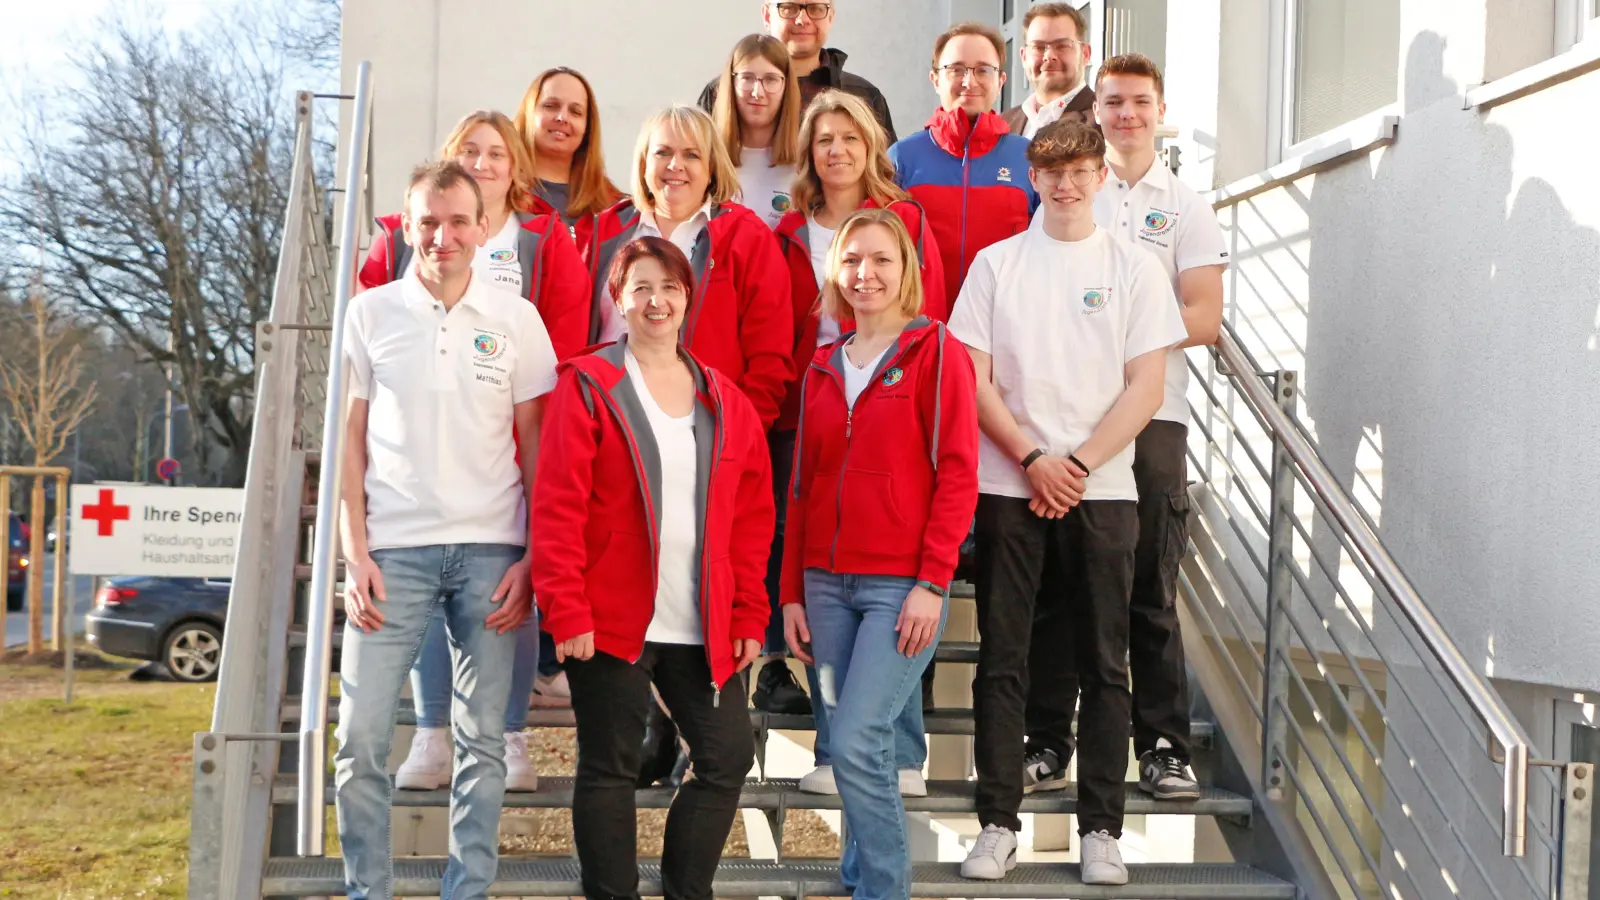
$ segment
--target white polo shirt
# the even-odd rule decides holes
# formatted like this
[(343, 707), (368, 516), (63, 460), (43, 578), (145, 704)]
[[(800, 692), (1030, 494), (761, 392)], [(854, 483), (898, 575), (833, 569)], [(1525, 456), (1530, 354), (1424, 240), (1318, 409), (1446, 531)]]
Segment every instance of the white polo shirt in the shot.
[[(1118, 180), (1113, 171), (1095, 200), (1095, 217), (1097, 224), (1152, 252), (1160, 260), (1176, 293), (1179, 273), (1192, 268), (1228, 264), (1227, 244), (1212, 207), (1157, 159), (1139, 183), (1132, 184)], [(1164, 403), (1154, 418), (1182, 423), (1189, 421), (1189, 408), (1186, 399), (1189, 377), (1184, 350), (1175, 349), (1168, 361)]]
[(364, 292), (351, 299), (346, 317), (345, 354), (349, 364), (351, 397), (368, 400), (366, 493), (368, 542), (371, 549), (466, 543), (527, 544), (525, 490), (515, 457), (513, 405), (547, 394), (556, 385), (555, 356), (536, 307), (520, 296), (489, 285), (474, 273), (465, 296), (448, 313), (414, 274)]
[[(1187, 335), (1169, 283), (1155, 258), (1101, 228), (1080, 242), (1059, 242), (1037, 227), (978, 251), (956, 303), (948, 328), (966, 345), (993, 357), (992, 382), (1019, 426), (1038, 447), (1057, 457), (1072, 454), (1088, 439), (1125, 389), (1125, 365), (1135, 357), (1181, 343)], [(979, 480), (980, 492), (1029, 499), (1034, 491), (1017, 461), (984, 435), (980, 447)], [(1099, 466), (1088, 478), (1085, 500), (1138, 500), (1132, 468), (1134, 449), (1132, 442), (1115, 457)]]
[[(519, 237), (523, 227), (514, 214), (509, 216), (499, 232), (490, 236), (486, 244), (476, 249), (471, 265), (475, 278), (486, 284), (497, 286), (520, 296), (523, 291), (522, 269), (519, 259)], [(413, 251), (406, 272), (408, 276), (416, 270), (417, 254)]]

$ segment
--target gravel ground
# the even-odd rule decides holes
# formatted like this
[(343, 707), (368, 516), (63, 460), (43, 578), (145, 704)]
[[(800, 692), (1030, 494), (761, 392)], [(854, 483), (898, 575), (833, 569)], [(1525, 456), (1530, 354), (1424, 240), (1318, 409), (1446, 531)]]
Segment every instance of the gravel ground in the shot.
[[(507, 809), (502, 819), (500, 851), (507, 855), (571, 855), (573, 850), (570, 810)], [(819, 815), (809, 810), (791, 810), (786, 819), (784, 833), (784, 851), (787, 856), (837, 859), (839, 852), (838, 838)], [(561, 776), (573, 774), (576, 756), (575, 733), (572, 729), (546, 728), (530, 732), (529, 748), (539, 775)], [(640, 856), (659, 856), (662, 851), (662, 836), (667, 810), (641, 810), (638, 814), (638, 843)], [(724, 851), (725, 857), (748, 858), (749, 852), (742, 816), (736, 818)]]

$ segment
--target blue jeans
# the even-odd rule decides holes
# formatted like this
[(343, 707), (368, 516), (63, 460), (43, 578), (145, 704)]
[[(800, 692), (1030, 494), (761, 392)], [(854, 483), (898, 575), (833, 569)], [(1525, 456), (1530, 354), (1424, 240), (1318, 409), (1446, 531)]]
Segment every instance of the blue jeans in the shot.
[[(920, 687), (906, 702), (894, 722), (894, 745), (897, 768), (921, 770), (927, 759), (927, 748)], [(814, 761), (816, 766), (832, 766), (830, 713), (824, 705), (812, 701), (815, 726)], [(819, 676), (815, 667), (807, 665), (806, 670), (810, 693), (813, 698), (820, 696)]]
[[(842, 882), (856, 900), (909, 897), (911, 862), (897, 774), (898, 720), (912, 697), (920, 704), (920, 678), (933, 657), (938, 637), (911, 659), (897, 652), (898, 635), (895, 629), (905, 597), (915, 585), (915, 578), (834, 574), (812, 568), (805, 572), (806, 608), (820, 690), (815, 696), (830, 715), (834, 773), (848, 830), (840, 868)], [(941, 636), (949, 608), (947, 600), (938, 629)]]
[(436, 609), (443, 609), (451, 647), (457, 656), (453, 708), (455, 759), (450, 816), (449, 859), (441, 887), (441, 898), (482, 898), (496, 874), (499, 820), (505, 786), (504, 723), (516, 642), (513, 635), (493, 632), (483, 622), (497, 607), (490, 598), (509, 567), (525, 555), (522, 547), (497, 544), (461, 544), (375, 550), (371, 554), (384, 580), (387, 599), (379, 605), (386, 620), (378, 630), (367, 634), (349, 624), (345, 626), (341, 665), (341, 692), (335, 761), (335, 794), (348, 897), (360, 900), (386, 900), (393, 896), (391, 825), (392, 785), (386, 763), (391, 747), (402, 686), (423, 641), (428, 623)]
[[(453, 677), (450, 647), (446, 634), (444, 611), (439, 608), (430, 619), (419, 654), (410, 671), (412, 694), (418, 728), (442, 728), (449, 726)], [(536, 610), (515, 633), (516, 648), (506, 709), (505, 732), (510, 733), (520, 732), (526, 727), (531, 694), (541, 658), (540, 630)]]

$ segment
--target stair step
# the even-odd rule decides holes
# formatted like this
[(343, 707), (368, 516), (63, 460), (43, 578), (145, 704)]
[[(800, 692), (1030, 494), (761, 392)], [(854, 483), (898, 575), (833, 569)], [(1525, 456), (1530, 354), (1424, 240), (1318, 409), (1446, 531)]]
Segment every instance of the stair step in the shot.
[[(1138, 789), (1135, 783), (1125, 785), (1127, 815), (1172, 815), (1248, 817), (1253, 813), (1251, 799), (1214, 787), (1203, 787), (1200, 801), (1157, 801)], [(746, 781), (738, 804), (741, 809), (773, 810), (786, 809), (836, 810), (842, 808), (839, 796), (811, 794), (800, 791), (795, 779), (775, 779), (767, 781)], [(905, 811), (938, 814), (971, 814), (975, 812), (975, 781), (929, 781), (927, 797), (903, 797)], [(538, 792), (506, 792), (503, 806), (507, 808), (556, 809), (573, 807), (573, 779), (569, 777), (541, 777)], [(1077, 812), (1077, 784), (1070, 784), (1061, 791), (1038, 792), (1024, 797), (1021, 813), (1066, 814)], [(392, 803), (398, 807), (448, 807), (451, 791), (442, 789), (432, 791), (394, 790)], [(642, 809), (665, 809), (671, 805), (675, 789), (662, 787), (636, 790), (636, 806)], [(273, 803), (292, 804), (297, 800), (294, 776), (281, 776), (274, 784)], [(333, 804), (334, 792), (331, 780), (326, 791), (327, 803)]]
[[(914, 865), (911, 896), (934, 898), (966, 897), (1113, 900), (1160, 897), (1173, 900), (1294, 900), (1295, 886), (1257, 869), (1236, 864), (1129, 864), (1129, 884), (1122, 886), (1088, 886), (1081, 883), (1077, 864), (1020, 864), (1001, 881), (974, 882), (959, 877), (959, 863), (923, 863)], [(713, 886), (717, 897), (801, 896), (842, 897), (850, 895), (839, 881), (837, 861), (775, 863), (744, 860), (723, 861)], [(558, 897), (583, 895), (578, 862), (570, 858), (501, 858), (491, 896)], [(343, 862), (334, 858), (274, 858), (267, 861), (262, 893), (269, 896), (343, 895)], [(395, 858), (394, 863), (394, 894), (401, 896), (437, 896), (445, 866), (444, 858)], [(640, 895), (662, 896), (660, 865), (654, 861), (640, 865)]]
[[(924, 712), (924, 732), (931, 735), (974, 735), (973, 712), (969, 709), (955, 708), (936, 708)], [(760, 728), (764, 724), (768, 730), (811, 731), (815, 730), (814, 717), (807, 715), (782, 715), (751, 709), (749, 713), (752, 727)], [(527, 724), (528, 728), (575, 727), (575, 716), (571, 709), (530, 709)], [(1198, 744), (1204, 744), (1214, 736), (1215, 727), (1210, 721), (1191, 721), (1191, 739)], [(402, 703), (395, 719), (398, 725), (416, 725), (415, 709), (408, 703)], [(283, 717), (286, 722), (297, 722), (300, 714), (299, 701), (289, 701), (283, 705)], [(329, 703), (330, 721), (337, 721), (338, 702), (332, 698)]]

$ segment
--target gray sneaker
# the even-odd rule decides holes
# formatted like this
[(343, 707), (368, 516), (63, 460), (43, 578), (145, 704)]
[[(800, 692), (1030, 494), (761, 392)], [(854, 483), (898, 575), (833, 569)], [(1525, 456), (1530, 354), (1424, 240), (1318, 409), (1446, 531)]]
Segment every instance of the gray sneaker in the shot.
[(1057, 753), (1052, 750), (1044, 750), (1028, 756), (1025, 761), (1024, 768), (1023, 790), (1025, 794), (1041, 791), (1051, 791), (1063, 789), (1068, 783), (1067, 769), (1059, 760)]
[(1171, 745), (1164, 739), (1160, 739), (1154, 751), (1148, 751), (1140, 757), (1138, 788), (1159, 800), (1198, 800), (1201, 796), (1201, 791), (1187, 764), (1171, 752)]

